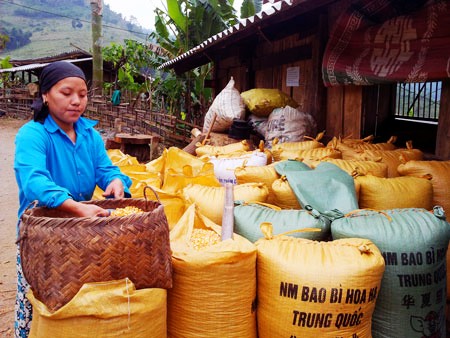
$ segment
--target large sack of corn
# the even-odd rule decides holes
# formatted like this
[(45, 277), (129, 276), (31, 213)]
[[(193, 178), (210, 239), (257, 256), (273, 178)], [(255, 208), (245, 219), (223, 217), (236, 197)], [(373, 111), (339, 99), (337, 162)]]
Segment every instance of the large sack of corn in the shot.
[[(150, 186), (153, 188), (160, 189), (162, 182), (162, 178), (160, 172), (154, 172), (146, 171), (145, 165), (127, 165), (119, 167), (121, 171), (131, 179), (132, 184), (129, 188), (130, 193), (132, 198), (140, 198), (144, 197), (144, 190), (146, 186)], [(104, 191), (100, 187), (96, 186), (92, 198), (94, 200), (102, 200), (106, 198), (103, 195)]]
[(374, 338), (413, 337), (446, 337), (446, 325), (445, 321), (446, 301), (445, 291), (446, 287), (446, 253), (450, 237), (450, 226), (443, 218), (439, 209), (434, 213), (424, 209), (392, 209), (379, 212), (364, 210), (358, 211), (347, 217), (336, 220), (332, 223), (331, 229), (333, 238), (338, 239), (358, 237), (370, 239), (381, 251), (386, 263), (386, 268), (383, 279), (373, 318), (372, 334)]
[(322, 162), (313, 170), (286, 170), (285, 173), (290, 186), (294, 192), (300, 204), (303, 208), (309, 206), (323, 213), (336, 209), (344, 213), (358, 209), (358, 203), (356, 195), (355, 185), (353, 177), (332, 163)]
[[(225, 87), (214, 99), (205, 116), (203, 127), (203, 132), (206, 133), (211, 126), (211, 131), (220, 132), (227, 131), (233, 123), (233, 119), (243, 119), (245, 116), (245, 104), (238, 90), (234, 86), (235, 82), (232, 76)], [(215, 122), (214, 119), (214, 114), (215, 116)]]
[(163, 153), (157, 158), (150, 161), (145, 164), (146, 170), (150, 172), (157, 172), (162, 174), (164, 171), (165, 161), (167, 154), (168, 151), (166, 147), (163, 151)]
[(241, 236), (234, 234), (232, 239), (221, 241), (221, 228), (196, 211), (196, 205), (191, 205), (170, 234), (173, 265), (173, 288), (168, 291), (168, 336), (173, 338), (184, 337), (211, 338), (221, 337), (238, 338), (257, 338), (256, 315), (256, 249), (253, 244)]
[(280, 177), (276, 171), (274, 165), (258, 166), (252, 166), (244, 165), (236, 168), (234, 171), (236, 178), (237, 184), (252, 183), (261, 183), (265, 184), (268, 188), (269, 194), (268, 192), (267, 203), (273, 203), (274, 196), (272, 188), (272, 183)]
[(272, 145), (273, 140), (276, 139), (281, 143), (288, 142), (294, 142), (303, 141), (305, 136), (316, 135), (316, 124), (312, 115), (308, 114), (290, 106), (286, 106), (286, 107), (274, 109), (269, 116), (266, 131), (264, 135), (266, 143), (268, 146)]
[(302, 161), (309, 165), (313, 163), (319, 161), (323, 161), (332, 158), (337, 159), (341, 159), (342, 155), (339, 150), (326, 147), (319, 147), (321, 148), (305, 149), (306, 150), (298, 149), (297, 150), (289, 149), (291, 150), (278, 148), (272, 150), (274, 161), (293, 160), (297, 160)]
[(162, 188), (165, 192), (170, 193), (181, 193), (183, 189), (187, 186), (191, 184), (199, 184), (207, 186), (213, 186), (217, 187), (221, 185), (217, 178), (216, 179), (214, 164), (212, 163), (204, 163), (202, 167), (193, 167), (189, 165), (184, 165), (183, 167), (176, 170), (172, 168), (168, 168), (166, 173), (166, 177)]
[(396, 137), (394, 136), (390, 138), (387, 142), (376, 143), (372, 143), (374, 138), (372, 135), (365, 138), (361, 139), (339, 138), (335, 137), (329, 142), (328, 142), (327, 146), (340, 151), (342, 154), (342, 159), (349, 160), (360, 159), (360, 156), (364, 150), (393, 150), (397, 148), (395, 145)]
[(167, 289), (143, 289), (137, 290), (130, 279), (92, 283), (85, 283), (77, 294), (73, 297), (71, 301), (56, 311), (50, 311), (44, 304), (34, 297), (32, 291), (28, 292), (28, 297), (33, 307), (33, 318), (29, 338), (89, 338), (96, 337), (139, 338), (163, 338), (167, 336)]
[(350, 145), (355, 149), (358, 151), (371, 150), (394, 150), (398, 147), (395, 146), (395, 142), (397, 141), (397, 137), (396, 136), (392, 136), (385, 142), (376, 143), (372, 143), (371, 136), (367, 138), (362, 140), (363, 141), (367, 139), (371, 140), (367, 142), (353, 142), (349, 140), (348, 139), (347, 143), (345, 141), (343, 142)]
[(164, 208), (164, 212), (167, 218), (169, 230), (175, 225), (184, 213), (186, 208), (184, 198), (183, 200), (182, 194), (172, 193), (168, 193), (160, 189), (153, 188), (154, 193), (150, 192), (150, 189), (146, 189), (144, 196), (147, 200), (152, 201), (156, 201), (162, 204)]
[(423, 152), (418, 149), (412, 148), (412, 145), (409, 141), (407, 144), (407, 148), (400, 148), (393, 150), (365, 150), (361, 153), (360, 158), (362, 160), (380, 161), (387, 164), (388, 168), (388, 177), (395, 177), (400, 176), (397, 169), (399, 165), (406, 162), (411, 160), (415, 160), (419, 161), (423, 160)]
[[(275, 236), (266, 230), (264, 239), (258, 240), (255, 244), (258, 252), (257, 267), (258, 301), (257, 313), (259, 338), (288, 337), (316, 338), (329, 337), (348, 337), (371, 338), (372, 316), (380, 289), (380, 284), (385, 266), (381, 253), (371, 241), (361, 238), (346, 239), (329, 242), (322, 242), (282, 235)], [(399, 334), (390, 337), (401, 337)]]
[(130, 193), (133, 198), (141, 198), (145, 196), (143, 192), (146, 186), (150, 186), (154, 188), (160, 188), (162, 183), (161, 173), (142, 171), (144, 172), (138, 171), (125, 171), (121, 166), (121, 171), (125, 174), (131, 178), (132, 184), (129, 189)]
[(260, 227), (260, 223), (268, 222), (272, 224), (273, 232), (275, 235), (295, 230), (307, 228), (314, 228), (318, 231), (299, 232), (297, 231), (288, 234), (295, 237), (304, 238), (315, 240), (323, 240), (328, 239), (330, 232), (330, 223), (327, 219), (320, 215), (315, 215), (305, 210), (284, 210), (271, 204), (261, 204), (257, 203), (236, 201), (234, 208), (234, 232), (246, 238), (252, 242), (256, 242), (259, 239), (264, 237)]
[(272, 193), (271, 198), (271, 203), (277, 206), (282, 209), (292, 209), (296, 210), (303, 209), (299, 202), (296, 195), (292, 189), (286, 176), (282, 174), (282, 176), (274, 181), (270, 189)]
[(319, 141), (324, 137), (324, 132), (321, 132), (314, 138), (307, 136), (303, 136), (304, 141), (292, 142), (282, 142), (277, 138), (273, 139), (272, 144), (272, 150), (286, 150), (288, 151), (305, 150), (317, 148), (323, 148), (324, 144)]
[(118, 166), (131, 165), (139, 165), (139, 162), (136, 157), (134, 157), (124, 153), (118, 149), (108, 149), (107, 152), (108, 156), (111, 160), (113, 164)]
[(162, 156), (164, 157), (164, 165), (162, 174), (163, 178), (163, 185), (165, 181), (170, 168), (174, 169), (175, 171), (182, 172), (182, 168), (186, 165), (190, 165), (194, 171), (200, 171), (203, 167), (206, 161), (199, 158), (179, 148), (175, 147), (171, 147), (165, 150)]
[[(324, 159), (323, 162), (331, 163), (337, 166), (348, 173), (348, 174), (353, 176), (358, 175), (371, 175), (379, 177), (387, 177), (388, 169), (387, 165), (385, 163), (372, 161), (353, 160), (335, 159), (330, 158), (328, 159)], [(316, 162), (310, 162), (312, 168), (316, 167), (323, 161), (318, 161)]]
[[(183, 195), (186, 205), (195, 204), (197, 205), (201, 213), (218, 225), (222, 225), (223, 212), (225, 200), (225, 187), (210, 187), (196, 184), (192, 184), (183, 189)], [(269, 191), (266, 185), (262, 183), (248, 183), (234, 186), (233, 190), (234, 200), (261, 202), (266, 203)]]
[(447, 215), (450, 215), (450, 161), (419, 161), (413, 160), (400, 164), (398, 168), (399, 175), (406, 176), (425, 177), (429, 179), (433, 187), (433, 204), (442, 206)]
[(273, 182), (271, 188), (272, 195), (270, 203), (275, 205), (283, 209), (293, 209), (297, 210), (302, 209), (302, 207), (297, 197), (292, 189), (286, 176), (286, 172), (293, 171), (308, 171), (312, 169), (303, 162), (295, 160), (287, 160), (285, 161), (275, 162), (274, 167), (276, 171), (280, 177)]
[(263, 117), (267, 117), (271, 114), (274, 109), (279, 108), (283, 108), (289, 106), (294, 108), (298, 108), (298, 103), (291, 97), (280, 90), (276, 89), (264, 88), (254, 88), (241, 93), (241, 96), (247, 109), (253, 114), (257, 116)]
[(226, 183), (230, 183), (236, 186), (237, 182), (235, 173), (235, 169), (244, 165), (253, 166), (265, 166), (267, 163), (267, 157), (265, 153), (258, 151), (253, 151), (242, 155), (238, 154), (235, 156), (225, 157), (219, 158), (221, 157), (210, 156), (209, 160), (213, 165), (214, 174), (218, 181), (221, 185), (225, 185)]
[(370, 175), (360, 176), (355, 177), (355, 181), (359, 183), (359, 198), (358, 202), (361, 209), (365, 208), (378, 210), (402, 208), (423, 208), (431, 211), (433, 204), (433, 188), (431, 182), (425, 178), (409, 177), (396, 177), (390, 178), (378, 177)]
[[(448, 218), (450, 214), (450, 161), (409, 161), (398, 166), (398, 171), (400, 175), (404, 176), (425, 177), (429, 179), (433, 187), (433, 205), (437, 205), (442, 206)], [(450, 299), (450, 268), (447, 271), (447, 299)], [(450, 263), (450, 250), (447, 251), (447, 267)]]
[(198, 145), (195, 151), (197, 156), (200, 157), (207, 155), (210, 156), (214, 156), (228, 154), (241, 151), (249, 151), (251, 147), (247, 140), (243, 140), (239, 142), (235, 142), (222, 146), (205, 145), (199, 144)]

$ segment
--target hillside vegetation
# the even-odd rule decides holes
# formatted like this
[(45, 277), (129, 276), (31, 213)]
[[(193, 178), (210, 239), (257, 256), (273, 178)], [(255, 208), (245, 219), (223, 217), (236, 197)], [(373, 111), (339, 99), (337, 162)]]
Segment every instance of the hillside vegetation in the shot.
[[(90, 52), (92, 48), (91, 25), (91, 9), (90, 0), (0, 0), (0, 30), (3, 34), (10, 35), (14, 32), (23, 38), (22, 42), (29, 39), (29, 43), (17, 49), (3, 50), (0, 54), (0, 59), (9, 56), (17, 60), (28, 59), (51, 56), (71, 51), (78, 48)], [(150, 32), (141, 27), (123, 19), (121, 15), (110, 10), (109, 6), (105, 5), (103, 9), (102, 25), (103, 47), (113, 42), (122, 44), (124, 39), (131, 39), (139, 41), (144, 41)], [(155, 13), (148, 13), (149, 17)]]

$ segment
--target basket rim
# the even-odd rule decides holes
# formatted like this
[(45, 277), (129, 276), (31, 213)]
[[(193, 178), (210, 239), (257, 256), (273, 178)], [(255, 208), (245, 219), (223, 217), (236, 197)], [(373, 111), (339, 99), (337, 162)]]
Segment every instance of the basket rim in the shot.
[[(37, 216), (33, 214), (36, 210), (54, 210), (54, 208), (49, 208), (45, 206), (35, 206), (30, 209), (29, 206), (21, 215), (20, 219), (25, 219), (29, 220), (36, 219), (48, 220), (53, 219), (58, 219), (71, 220), (76, 219), (79, 221), (84, 221), (91, 220), (96, 218), (108, 220), (113, 219), (118, 219), (119, 217), (115, 216), (80, 216), (61, 217), (41, 216)], [(164, 206), (160, 202), (152, 200), (147, 200), (143, 198), (122, 198), (124, 199), (100, 200), (80, 201), (80, 203), (87, 204), (108, 203), (104, 201), (111, 201), (111, 203), (116, 203), (124, 201), (131, 202), (149, 203), (154, 205), (156, 207), (149, 211), (143, 211), (142, 213), (126, 215), (119, 218), (124, 219), (135, 217), (139, 215), (141, 216), (145, 216), (145, 214), (149, 214), (158, 211), (161, 207), (163, 210)], [(31, 202), (30, 205), (35, 203), (36, 202)], [(68, 212), (67, 215), (71, 215)]]

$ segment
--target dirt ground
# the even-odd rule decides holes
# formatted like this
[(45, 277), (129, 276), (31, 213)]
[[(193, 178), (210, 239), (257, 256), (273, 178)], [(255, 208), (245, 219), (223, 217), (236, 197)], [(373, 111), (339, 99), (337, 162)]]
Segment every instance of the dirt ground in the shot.
[(0, 295), (0, 337), (13, 337), (15, 295), (16, 291), (16, 247), (15, 243), (18, 203), (18, 193), (13, 169), (14, 153), (14, 142), (15, 136), (18, 130), (26, 121), (0, 117), (0, 180), (1, 184), (0, 193)]

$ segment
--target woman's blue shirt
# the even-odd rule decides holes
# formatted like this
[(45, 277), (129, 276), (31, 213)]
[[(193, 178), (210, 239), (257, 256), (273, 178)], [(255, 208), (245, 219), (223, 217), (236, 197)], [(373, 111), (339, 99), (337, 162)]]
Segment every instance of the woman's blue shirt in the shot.
[(97, 122), (81, 117), (74, 125), (77, 136), (75, 144), (57, 124), (50, 115), (49, 115), (43, 124), (31, 121), (22, 126), (16, 135), (15, 144), (16, 148), (15, 153), (14, 169), (19, 191), (19, 218), (32, 201), (38, 200), (40, 206), (46, 206), (50, 208), (57, 207), (70, 198), (79, 201), (90, 200), (97, 184), (103, 191), (113, 179), (118, 178), (122, 180), (126, 193), (130, 193), (128, 189), (131, 184), (130, 178), (122, 173), (118, 167), (113, 165), (107, 154), (101, 135), (94, 128)]

